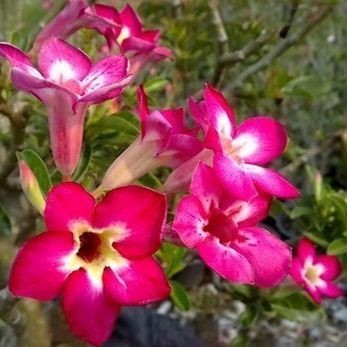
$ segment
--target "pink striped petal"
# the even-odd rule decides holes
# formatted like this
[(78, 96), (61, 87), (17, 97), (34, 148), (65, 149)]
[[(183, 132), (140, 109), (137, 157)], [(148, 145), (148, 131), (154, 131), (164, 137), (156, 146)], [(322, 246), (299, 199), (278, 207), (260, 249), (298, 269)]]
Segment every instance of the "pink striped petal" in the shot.
[(132, 185), (115, 189), (106, 194), (103, 200), (95, 207), (94, 214), (94, 226), (99, 228), (106, 227), (117, 224), (123, 225), (127, 232), (125, 238), (113, 245), (123, 256), (130, 259), (149, 256), (155, 252), (159, 247), (160, 243), (161, 232), (166, 220), (166, 199), (164, 195), (156, 192), (144, 187)]
[(63, 269), (64, 258), (73, 251), (74, 243), (72, 234), (69, 232), (43, 232), (26, 242), (19, 251), (15, 259), (10, 273), (9, 284), (10, 291), (16, 296), (33, 298), (39, 300), (51, 300), (57, 297), (65, 279), (69, 273)]
[(279, 198), (284, 199), (295, 199), (299, 197), (300, 193), (296, 187), (294, 186), (281, 175), (273, 170), (272, 169), (264, 168), (255, 165), (245, 164), (244, 167), (246, 171), (254, 181), (260, 189)]
[(217, 175), (219, 179), (222, 183), (225, 189), (232, 195), (243, 200), (247, 200), (252, 198), (256, 196), (257, 192), (255, 187), (251, 178), (244, 169), (233, 160), (224, 156), (219, 154), (215, 154), (214, 158), (214, 162), (213, 166)]
[(285, 129), (283, 125), (277, 121), (269, 117), (254, 117), (244, 121), (238, 128), (232, 143), (235, 148), (238, 148), (237, 155), (248, 163), (261, 165), (266, 164), (272, 161), (282, 154), (286, 146), (287, 141), (287, 137)]
[(289, 246), (265, 229), (258, 227), (240, 229), (237, 239), (232, 243), (232, 247), (246, 258), (253, 267), (255, 275), (255, 285), (262, 287), (272, 287), (278, 285), (287, 275), (291, 267), (292, 256)]
[(304, 262), (308, 259), (310, 258), (313, 263), (315, 263), (316, 257), (316, 250), (313, 244), (310, 240), (306, 238), (302, 238), (299, 243), (297, 247), (297, 254), (300, 259)]
[(321, 264), (323, 267), (324, 271), (320, 276), (322, 279), (327, 280), (333, 280), (340, 276), (340, 275), (342, 271), (342, 267), (341, 263), (338, 258), (338, 257), (330, 255), (319, 255), (316, 259), (315, 263), (317, 264)]
[(221, 244), (217, 238), (210, 238), (197, 245), (197, 250), (199, 254), (208, 266), (222, 277), (232, 282), (248, 284), (254, 284), (254, 273), (251, 265), (245, 257), (234, 249)]
[(170, 294), (170, 288), (164, 273), (161, 267), (157, 261), (150, 257), (138, 260), (134, 260), (128, 263), (128, 266), (113, 269), (109, 268), (105, 270), (103, 279), (105, 288), (105, 293), (114, 301), (123, 305), (145, 305), (157, 301), (165, 299)]
[(110, 336), (117, 316), (119, 311), (119, 306), (117, 305), (103, 293), (102, 289), (94, 287), (85, 270), (81, 269), (72, 273), (65, 282), (62, 293), (62, 307), (71, 331), (78, 337), (86, 341), (95, 346), (101, 346)]
[(321, 304), (322, 300), (322, 296), (318, 288), (313, 286), (306, 285), (305, 288), (307, 292), (311, 297), (316, 304)]
[(305, 283), (302, 274), (303, 266), (300, 258), (293, 258), (292, 263), (291, 269), (290, 270), (290, 274), (291, 276), (298, 285), (301, 286)]
[(82, 86), (85, 90), (85, 94), (89, 94), (95, 91), (100, 88), (118, 83), (126, 77), (127, 73), (128, 65), (128, 61), (126, 57), (122, 56), (110, 56), (102, 59), (92, 66), (89, 72), (85, 77), (82, 82)]
[(87, 75), (91, 68), (91, 62), (88, 56), (84, 52), (64, 41), (56, 38), (51, 38), (43, 42), (38, 58), (39, 69), (44, 76), (59, 84), (64, 84), (64, 82), (73, 81), (80, 81)]
[(52, 231), (59, 231), (70, 230), (71, 224), (77, 221), (86, 222), (90, 224), (92, 223), (93, 213), (95, 202), (94, 198), (87, 192), (84, 189), (81, 185), (71, 182), (67, 182), (54, 186), (47, 196), (46, 203), (46, 207), (44, 213), (44, 217), (47, 230)]
[(233, 137), (236, 128), (236, 124), (235, 115), (233, 110), (228, 104), (222, 93), (221, 93), (215, 89), (210, 85), (206, 85), (204, 89), (204, 98), (207, 115), (209, 124), (215, 129), (216, 129), (221, 138), (228, 138)]
[(330, 298), (335, 298), (339, 297), (344, 296), (344, 292), (342, 289), (332, 282), (328, 281), (327, 281), (323, 283), (325, 284), (319, 285), (317, 289), (321, 292), (320, 293)]

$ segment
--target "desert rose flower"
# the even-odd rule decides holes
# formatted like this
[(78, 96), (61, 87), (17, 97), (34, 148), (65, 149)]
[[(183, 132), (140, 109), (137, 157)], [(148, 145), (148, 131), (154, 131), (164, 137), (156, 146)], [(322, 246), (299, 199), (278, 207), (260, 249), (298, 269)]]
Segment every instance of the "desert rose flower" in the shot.
[(196, 129), (187, 129), (184, 123), (184, 109), (179, 109), (149, 110), (146, 95), (142, 86), (139, 86), (137, 92), (141, 125), (141, 134), (112, 164), (107, 171), (101, 184), (94, 193), (97, 195), (106, 190), (109, 190), (122, 185), (130, 184), (150, 171), (163, 165), (171, 167), (176, 167), (196, 155), (202, 148), (202, 143), (196, 138)]
[(281, 155), (286, 147), (287, 137), (285, 130), (281, 123), (269, 117), (259, 116), (250, 118), (237, 125), (234, 113), (222, 94), (209, 85), (206, 85), (203, 92), (204, 96), (204, 101), (200, 103), (191, 98), (189, 104), (191, 112), (196, 121), (201, 124), (205, 134), (206, 147), (212, 149), (215, 153), (213, 166), (223, 183), (226, 189), (236, 190), (242, 199), (254, 196), (258, 188), (277, 197), (287, 199), (298, 197), (299, 193), (297, 189), (278, 173), (271, 169), (263, 167)]
[(221, 276), (231, 282), (251, 284), (261, 287), (270, 287), (279, 284), (288, 273), (291, 263), (291, 252), (289, 247), (267, 230), (257, 225), (268, 213), (271, 202), (271, 197), (261, 194), (247, 201), (243, 201), (226, 191), (212, 168), (200, 162), (192, 180), (189, 195), (182, 198), (178, 205), (172, 229), (177, 232), (181, 240), (188, 248), (195, 249), (207, 265)]
[(339, 259), (335, 256), (321, 254), (317, 254), (315, 247), (307, 238), (302, 238), (297, 247), (297, 253), (293, 260), (292, 267), (290, 273), (291, 276), (298, 285), (304, 288), (314, 301), (315, 303), (320, 304), (322, 300), (322, 297), (336, 298), (344, 295), (343, 290), (337, 286), (334, 282), (342, 272), (342, 267)]
[(83, 134), (84, 122), (88, 106), (94, 103), (98, 103), (115, 97), (121, 93), (124, 87), (129, 81), (129, 77), (127, 77), (128, 61), (124, 56), (109, 56), (99, 61), (93, 65), (88, 56), (82, 51), (62, 40), (53, 38), (44, 42), (38, 56), (38, 69), (35, 68), (29, 58), (19, 49), (9, 43), (0, 43), (0, 55), (8, 60), (12, 68), (12, 81), (17, 88), (31, 93), (43, 102), (47, 106), (51, 146), (55, 163), (62, 175), (69, 178), (77, 166), (80, 156)]
[(86, 28), (96, 30), (105, 37), (109, 50), (117, 48), (130, 59), (130, 74), (136, 74), (147, 62), (160, 60), (172, 56), (172, 52), (168, 49), (159, 45), (160, 34), (160, 30), (144, 30), (141, 22), (133, 8), (128, 4), (119, 12), (112, 6), (100, 4), (89, 6), (86, 0), (70, 0), (64, 9), (41, 31), (36, 40), (34, 46), (34, 53), (38, 50), (45, 40), (53, 36), (65, 39), (81, 28)]
[(168, 297), (170, 289), (164, 274), (159, 264), (152, 256), (157, 250), (160, 244), (160, 235), (166, 215), (166, 201), (163, 195), (141, 186), (130, 186), (119, 188), (108, 193), (99, 203), (77, 183), (67, 182), (54, 187), (48, 194), (44, 214), (46, 231), (26, 242), (18, 252), (10, 272), (9, 289), (14, 295), (45, 301), (60, 298), (63, 310), (70, 328), (75, 335), (96, 346), (100, 346), (111, 334), (120, 305), (142, 305)]

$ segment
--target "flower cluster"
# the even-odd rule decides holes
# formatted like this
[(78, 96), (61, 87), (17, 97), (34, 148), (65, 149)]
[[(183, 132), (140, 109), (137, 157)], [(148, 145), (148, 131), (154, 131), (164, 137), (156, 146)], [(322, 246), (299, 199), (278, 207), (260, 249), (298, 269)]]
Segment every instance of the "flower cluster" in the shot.
[[(127, 4), (121, 12), (108, 5), (88, 5), (87, 0), (70, 0), (67, 5), (37, 37), (32, 53), (33, 59), (37, 56), (37, 68), (27, 55), (10, 43), (0, 43), (0, 55), (10, 63), (13, 84), (38, 98), (47, 107), (51, 148), (55, 165), (62, 175), (62, 182), (53, 187), (46, 197), (42, 196), (36, 177), (24, 161), (20, 161), (20, 173), (23, 190), (31, 203), (43, 214), (46, 230), (25, 243), (17, 254), (9, 277), (9, 289), (14, 295), (42, 300), (60, 299), (68, 323), (74, 334), (98, 347), (110, 336), (121, 305), (142, 305), (166, 298), (171, 289), (161, 266), (154, 257), (162, 242), (172, 240), (189, 249), (195, 249), (204, 262), (222, 277), (232, 282), (267, 287), (277, 286), (290, 271), (292, 260), (290, 247), (259, 223), (268, 215), (273, 198), (292, 199), (299, 197), (299, 191), (279, 173), (267, 166), (286, 149), (287, 137), (283, 124), (267, 116), (251, 117), (238, 125), (232, 108), (221, 93), (208, 84), (203, 88), (203, 101), (188, 100), (191, 127), (187, 126), (185, 109), (150, 109), (143, 86), (137, 87), (138, 115), (141, 126), (140, 135), (108, 168), (99, 186), (91, 193), (78, 183), (70, 181), (80, 159), (85, 119), (90, 105), (118, 97), (145, 63), (171, 56), (171, 51), (158, 45), (159, 30), (145, 30), (133, 9)], [(339, 273), (338, 262), (332, 257), (317, 257), (308, 241), (302, 241), (290, 275), (320, 302), (320, 293), (333, 297), (340, 293), (331, 282)], [(85, 53), (63, 40), (82, 28), (94, 29), (105, 37), (108, 47), (106, 55), (94, 64)], [(171, 168), (172, 172), (158, 191), (134, 184), (141, 177), (161, 165)], [(173, 221), (167, 222), (167, 197), (188, 192), (173, 210)]]

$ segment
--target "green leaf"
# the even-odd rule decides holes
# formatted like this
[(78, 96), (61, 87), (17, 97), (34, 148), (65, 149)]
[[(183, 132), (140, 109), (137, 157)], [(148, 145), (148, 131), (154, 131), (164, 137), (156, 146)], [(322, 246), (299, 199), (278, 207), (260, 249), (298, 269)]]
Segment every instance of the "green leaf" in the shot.
[(11, 224), (10, 220), (8, 216), (2, 207), (1, 205), (0, 207), (0, 235), (5, 236), (10, 236), (11, 234)]
[(30, 149), (27, 149), (21, 152), (17, 152), (17, 156), (18, 160), (24, 160), (25, 162), (30, 168), (33, 172), (37, 180), (41, 190), (43, 194), (47, 194), (50, 189), (51, 189), (52, 185), (50, 177), (49, 172), (44, 162), (37, 153)]
[(84, 148), (83, 154), (78, 166), (76, 170), (73, 175), (73, 180), (75, 181), (82, 180), (84, 176), (88, 169), (88, 167), (90, 163), (92, 154), (91, 148), (87, 143)]
[(295, 219), (306, 215), (312, 214), (312, 209), (304, 206), (296, 206), (290, 213), (290, 217), (291, 219)]
[(187, 293), (183, 287), (179, 282), (174, 281), (170, 281), (171, 289), (171, 293), (170, 295), (174, 303), (180, 310), (185, 311), (189, 310), (190, 306), (190, 302)]
[(161, 90), (163, 89), (165, 85), (167, 85), (169, 81), (166, 79), (161, 77), (157, 77), (145, 82), (144, 85), (144, 87), (146, 91), (146, 93), (149, 93)]
[(345, 238), (340, 238), (333, 241), (333, 242), (329, 244), (327, 251), (328, 254), (336, 255), (340, 255), (346, 253), (347, 253), (347, 239)]

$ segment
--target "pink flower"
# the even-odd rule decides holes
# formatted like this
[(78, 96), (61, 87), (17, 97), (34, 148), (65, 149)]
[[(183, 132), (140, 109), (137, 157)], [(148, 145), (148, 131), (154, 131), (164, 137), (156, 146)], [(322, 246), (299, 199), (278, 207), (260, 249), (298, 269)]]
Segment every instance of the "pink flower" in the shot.
[(291, 252), (288, 246), (265, 229), (255, 225), (267, 215), (271, 202), (271, 197), (261, 194), (246, 201), (240, 200), (234, 195), (224, 189), (213, 169), (204, 164), (200, 163), (192, 179), (190, 187), (190, 195), (183, 197), (178, 206), (173, 224), (173, 228), (187, 247), (195, 249), (206, 264), (223, 277), (232, 282), (252, 284), (261, 287), (270, 287), (279, 284), (288, 273), (291, 263)]
[(137, 91), (139, 110), (139, 114), (141, 122), (141, 134), (135, 142), (128, 147), (113, 163), (107, 171), (101, 185), (97, 190), (97, 194), (105, 190), (109, 190), (122, 185), (130, 184), (150, 171), (162, 165), (173, 167), (177, 166), (194, 156), (202, 150), (202, 143), (196, 138), (196, 129), (187, 129), (184, 123), (184, 112), (183, 108), (175, 109), (154, 110), (150, 112), (147, 102), (147, 97), (141, 85)]
[(286, 199), (297, 198), (299, 194), (297, 189), (278, 173), (271, 169), (263, 167), (281, 155), (286, 146), (287, 138), (284, 127), (277, 121), (269, 117), (260, 116), (247, 119), (237, 126), (234, 112), (225, 99), (222, 94), (209, 85), (204, 88), (204, 101), (200, 103), (191, 98), (189, 104), (192, 115), (204, 130), (206, 146), (215, 152), (214, 161), (214, 167), (226, 189), (240, 193), (240, 198), (249, 198), (256, 194), (257, 188), (277, 197)]
[(166, 214), (166, 203), (164, 195), (140, 186), (127, 186), (109, 192), (99, 203), (77, 183), (68, 182), (55, 186), (48, 195), (44, 215), (46, 231), (26, 242), (19, 251), (12, 267), (9, 282), (10, 291), (16, 296), (33, 298), (39, 300), (50, 300), (59, 297), (68, 323), (73, 333), (82, 339), (96, 346), (100, 346), (109, 336), (112, 330), (120, 305), (142, 305), (168, 297), (170, 289), (164, 274), (159, 264), (152, 256), (157, 250), (160, 244), (160, 236)]
[(299, 286), (303, 287), (316, 303), (320, 304), (324, 296), (331, 298), (336, 298), (344, 295), (344, 291), (332, 282), (341, 274), (342, 268), (340, 261), (336, 256), (326, 255), (318, 255), (314, 246), (307, 238), (302, 238), (298, 244), (296, 257), (294, 257), (290, 274), (291, 276)]
[(8, 60), (12, 68), (12, 81), (17, 88), (31, 93), (41, 100), (47, 107), (52, 152), (55, 163), (60, 172), (67, 177), (71, 176), (77, 165), (80, 157), (84, 121), (88, 106), (94, 103), (98, 103), (115, 97), (121, 93), (124, 87), (130, 81), (127, 76), (128, 60), (123, 56), (109, 56), (99, 61), (93, 65), (86, 54), (73, 46), (61, 40), (53, 38), (44, 42), (38, 57), (38, 69), (35, 68), (29, 58), (21, 51), (13, 45), (6, 43), (0, 43), (0, 55)]
[(159, 46), (160, 30), (144, 30), (142, 24), (133, 8), (128, 4), (119, 12), (113, 7), (108, 5), (98, 4), (91, 6), (84, 0), (70, 0), (66, 7), (44, 28), (37, 38), (34, 47), (34, 51), (38, 50), (44, 41), (53, 36), (65, 39), (81, 28), (87, 28), (95, 30), (104, 36), (110, 49), (117, 47), (122, 53), (127, 55), (130, 60), (130, 70), (131, 74), (136, 74), (147, 62), (160, 60), (172, 56), (172, 52), (167, 48)]

